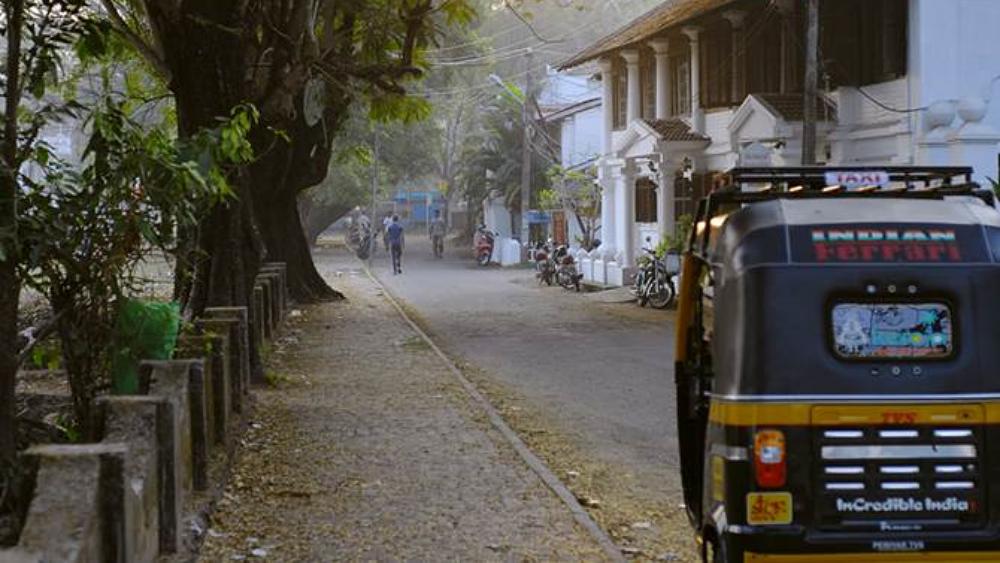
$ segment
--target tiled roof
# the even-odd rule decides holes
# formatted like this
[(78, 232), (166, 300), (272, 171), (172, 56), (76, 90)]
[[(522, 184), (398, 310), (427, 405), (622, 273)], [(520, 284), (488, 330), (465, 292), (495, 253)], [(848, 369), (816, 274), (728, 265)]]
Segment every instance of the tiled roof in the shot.
[[(758, 93), (753, 95), (770, 108), (772, 112), (786, 120), (791, 122), (803, 120), (804, 106), (803, 94), (792, 94)], [(821, 96), (816, 101), (817, 120), (823, 121), (826, 115), (830, 117), (825, 120), (835, 121), (837, 108), (825, 98)]]
[(564, 70), (597, 58), (609, 52), (650, 38), (668, 27), (679, 24), (704, 13), (730, 3), (736, 0), (666, 0), (662, 4), (633, 20), (613, 33), (599, 40), (573, 57), (559, 65), (558, 70)]
[(671, 119), (651, 120), (647, 119), (643, 121), (652, 128), (663, 140), (670, 141), (709, 141), (710, 138), (699, 133), (692, 131), (687, 123), (680, 119), (676, 118)]

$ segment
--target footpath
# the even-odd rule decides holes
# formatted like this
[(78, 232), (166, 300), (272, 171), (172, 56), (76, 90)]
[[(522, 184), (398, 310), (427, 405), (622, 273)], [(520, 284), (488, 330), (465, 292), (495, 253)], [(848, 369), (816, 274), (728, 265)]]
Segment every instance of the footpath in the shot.
[(464, 560), (481, 561), (563, 560), (607, 560), (606, 552), (498, 431), (444, 362), (399, 314), (383, 291), (342, 251), (327, 267), (331, 282), (347, 296), (347, 300), (303, 309), (269, 353), (269, 387), (258, 391), (249, 430), (240, 446), (232, 478), (213, 516), (201, 554), (202, 561)]

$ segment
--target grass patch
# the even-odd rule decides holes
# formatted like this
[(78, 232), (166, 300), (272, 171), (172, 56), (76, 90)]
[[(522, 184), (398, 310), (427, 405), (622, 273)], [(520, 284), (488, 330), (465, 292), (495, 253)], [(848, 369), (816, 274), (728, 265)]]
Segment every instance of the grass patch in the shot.
[(401, 346), (404, 350), (411, 351), (429, 351), (431, 348), (424, 339), (419, 336), (414, 335), (403, 341)]
[(268, 386), (272, 388), (277, 388), (282, 384), (291, 381), (291, 379), (288, 375), (272, 370), (266, 370), (264, 376), (265, 381)]

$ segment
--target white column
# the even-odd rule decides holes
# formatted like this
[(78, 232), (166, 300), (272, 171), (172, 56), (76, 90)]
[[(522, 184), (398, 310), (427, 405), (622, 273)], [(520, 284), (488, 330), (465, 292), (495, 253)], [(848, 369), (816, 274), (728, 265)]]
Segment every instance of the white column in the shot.
[(689, 40), (690, 52), (690, 82), (691, 116), (692, 128), (699, 133), (704, 131), (702, 115), (700, 104), (700, 60), (699, 37), (701, 28), (696, 26), (687, 26), (681, 29), (683, 34), (687, 36)]
[[(598, 182), (601, 188), (601, 228), (597, 237), (601, 240), (601, 245), (597, 250), (597, 254), (606, 260), (615, 254), (615, 236), (614, 167), (608, 164), (608, 160), (612, 158), (613, 146), (614, 114), (614, 105), (613, 101), (614, 91), (613, 62), (608, 58), (603, 58), (599, 61), (602, 83), (602, 102), (604, 122), (603, 126), (602, 149), (603, 157), (600, 161)], [(600, 280), (603, 283), (605, 273), (601, 273)]]
[(635, 164), (630, 158), (621, 172), (616, 178), (616, 206), (617, 210), (616, 239), (618, 254), (621, 260), (619, 264), (621, 268), (629, 268), (634, 266), (635, 210), (634, 200), (635, 188)]
[(607, 58), (601, 58), (599, 63), (602, 85), (602, 108), (603, 112), (602, 151), (605, 156), (609, 155), (612, 150), (612, 132), (614, 128), (614, 115), (613, 94), (614, 88), (612, 70), (612, 61)]
[(662, 38), (653, 40), (648, 43), (653, 50), (655, 55), (656, 89), (656, 103), (655, 107), (656, 119), (660, 120), (669, 118), (670, 112), (670, 91), (669, 68), (669, 39)]
[(721, 15), (729, 22), (732, 29), (732, 38), (731, 42), (732, 50), (732, 70), (731, 74), (732, 82), (732, 91), (731, 95), (732, 101), (737, 103), (741, 102), (745, 94), (743, 91), (743, 77), (745, 72), (744, 55), (745, 51), (743, 43), (743, 26), (745, 18), (745, 12), (738, 10), (728, 10)]
[(661, 237), (674, 236), (675, 224), (674, 180), (678, 165), (672, 159), (662, 158), (657, 181), (658, 185), (657, 200), (657, 211), (658, 227)]
[(599, 182), (601, 189), (601, 228), (597, 237), (602, 241), (597, 254), (607, 260), (614, 256), (615, 248), (615, 185), (616, 181), (614, 168), (610, 166), (602, 166)]
[(636, 50), (625, 50), (620, 53), (626, 63), (627, 69), (627, 120), (626, 127), (641, 117), (641, 98), (640, 83), (639, 52)]

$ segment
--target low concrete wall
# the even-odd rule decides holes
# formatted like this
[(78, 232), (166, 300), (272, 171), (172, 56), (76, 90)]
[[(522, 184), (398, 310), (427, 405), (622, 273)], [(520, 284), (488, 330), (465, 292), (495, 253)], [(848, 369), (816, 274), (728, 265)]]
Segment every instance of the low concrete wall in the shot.
[(27, 450), (23, 456), (38, 467), (35, 491), (17, 547), (0, 551), (0, 563), (103, 562), (125, 563), (155, 561), (160, 555), (178, 552), (184, 534), (182, 511), (191, 490), (208, 490), (208, 463), (213, 444), (228, 444), (231, 413), (248, 393), (250, 372), (249, 356), (253, 322), (265, 321), (270, 311), (276, 323), (287, 310), (287, 273), (282, 266), (267, 272), (254, 292), (256, 317), (243, 307), (210, 309), (196, 325), (214, 333), (180, 337), (175, 355), (181, 360), (143, 362), (140, 367), (140, 395), (100, 397), (95, 407), (96, 423), (104, 441), (96, 444), (36, 446)]

